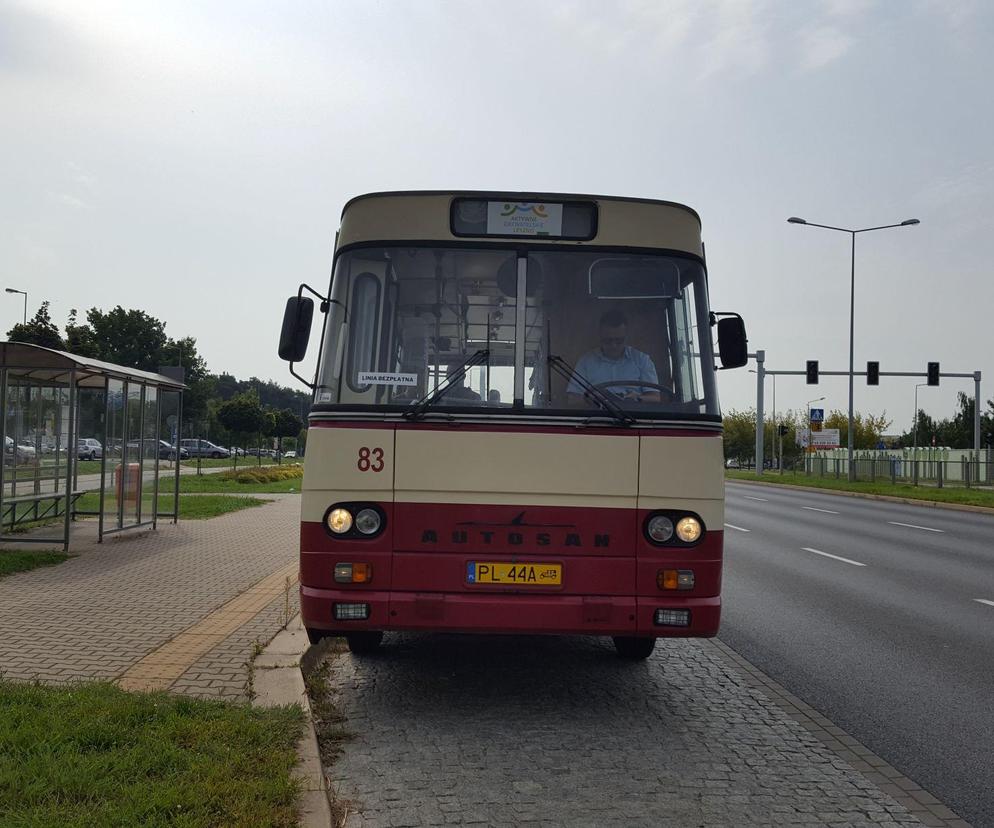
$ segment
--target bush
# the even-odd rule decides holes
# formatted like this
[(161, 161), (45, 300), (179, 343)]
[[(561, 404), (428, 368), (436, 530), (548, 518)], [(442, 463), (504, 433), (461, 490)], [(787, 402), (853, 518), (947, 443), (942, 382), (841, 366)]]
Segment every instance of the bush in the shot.
[(228, 471), (219, 475), (222, 479), (235, 481), (242, 484), (272, 483), (303, 478), (303, 466), (294, 465), (282, 467), (262, 467), (238, 469), (237, 471)]

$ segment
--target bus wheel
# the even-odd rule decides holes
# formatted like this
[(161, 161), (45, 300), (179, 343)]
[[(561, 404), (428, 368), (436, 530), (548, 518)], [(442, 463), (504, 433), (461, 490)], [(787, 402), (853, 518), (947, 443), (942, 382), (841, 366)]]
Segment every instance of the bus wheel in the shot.
[(383, 632), (379, 631), (364, 631), (362, 632), (357, 632), (346, 635), (347, 644), (351, 653), (361, 655), (375, 652), (378, 648), (383, 638)]
[(327, 635), (323, 630), (306, 628), (306, 632), (310, 645), (316, 645)]
[(656, 642), (656, 638), (640, 637), (619, 637), (613, 638), (617, 653), (621, 658), (641, 660), (646, 659), (653, 651)]

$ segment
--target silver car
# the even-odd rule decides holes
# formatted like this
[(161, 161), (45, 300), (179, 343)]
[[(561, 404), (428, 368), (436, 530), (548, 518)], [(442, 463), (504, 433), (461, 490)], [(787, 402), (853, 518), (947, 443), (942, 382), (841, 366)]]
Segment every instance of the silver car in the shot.
[(94, 438), (81, 438), (78, 440), (77, 455), (78, 459), (83, 460), (93, 460), (103, 457), (103, 448), (101, 443)]

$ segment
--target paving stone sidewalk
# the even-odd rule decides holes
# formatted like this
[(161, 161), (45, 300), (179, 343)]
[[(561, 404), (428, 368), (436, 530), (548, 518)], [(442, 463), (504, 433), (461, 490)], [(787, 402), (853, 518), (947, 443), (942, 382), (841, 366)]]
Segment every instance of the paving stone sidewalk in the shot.
[(675, 639), (661, 642), (649, 661), (632, 663), (616, 658), (609, 641), (589, 638), (491, 637), (388, 635), (382, 653), (372, 657), (329, 655), (331, 697), (345, 717), (344, 727), (355, 735), (340, 758), (326, 770), (340, 801), (349, 807), (348, 827), (458, 824), (604, 826), (917, 826), (920, 821), (850, 766), (741, 676), (711, 641)]
[[(299, 495), (263, 495), (274, 502), (207, 520), (191, 520), (162, 524), (157, 531), (137, 531), (112, 536), (97, 545), (95, 523), (89, 520), (75, 525), (71, 551), (75, 557), (61, 564), (0, 579), (0, 675), (7, 679), (61, 683), (83, 679), (114, 680), (142, 658), (275, 571), (293, 564), (298, 555)], [(176, 680), (171, 690), (203, 696), (245, 700), (249, 676), (248, 666), (256, 641), (265, 644), (298, 609), (297, 589), (296, 584), (208, 652)]]

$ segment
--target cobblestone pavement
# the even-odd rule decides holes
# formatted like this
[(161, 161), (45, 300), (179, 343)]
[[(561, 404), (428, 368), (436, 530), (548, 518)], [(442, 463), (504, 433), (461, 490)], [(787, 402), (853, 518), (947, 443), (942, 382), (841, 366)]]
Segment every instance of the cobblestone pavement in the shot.
[[(268, 575), (297, 561), (300, 495), (264, 495), (272, 503), (211, 519), (163, 523), (156, 532), (138, 531), (112, 536), (97, 544), (94, 520), (75, 525), (71, 552), (75, 557), (61, 564), (0, 579), (0, 675), (7, 679), (61, 683), (83, 679), (113, 680), (147, 655)], [(254, 642), (266, 643), (279, 629), (288, 612), (283, 595), (201, 657), (176, 682), (173, 690), (226, 698), (244, 698)], [(295, 584), (289, 595), (289, 617), (297, 611)]]
[(573, 638), (388, 635), (381, 654), (359, 658), (346, 654), (330, 656), (330, 693), (354, 737), (327, 771), (338, 797), (349, 808), (348, 827), (461, 824), (604, 826), (608, 825), (697, 826), (794, 825), (806, 826), (919, 825), (918, 820), (846, 763), (741, 676), (710, 641), (663, 640), (646, 663), (618, 660), (608, 639)]

